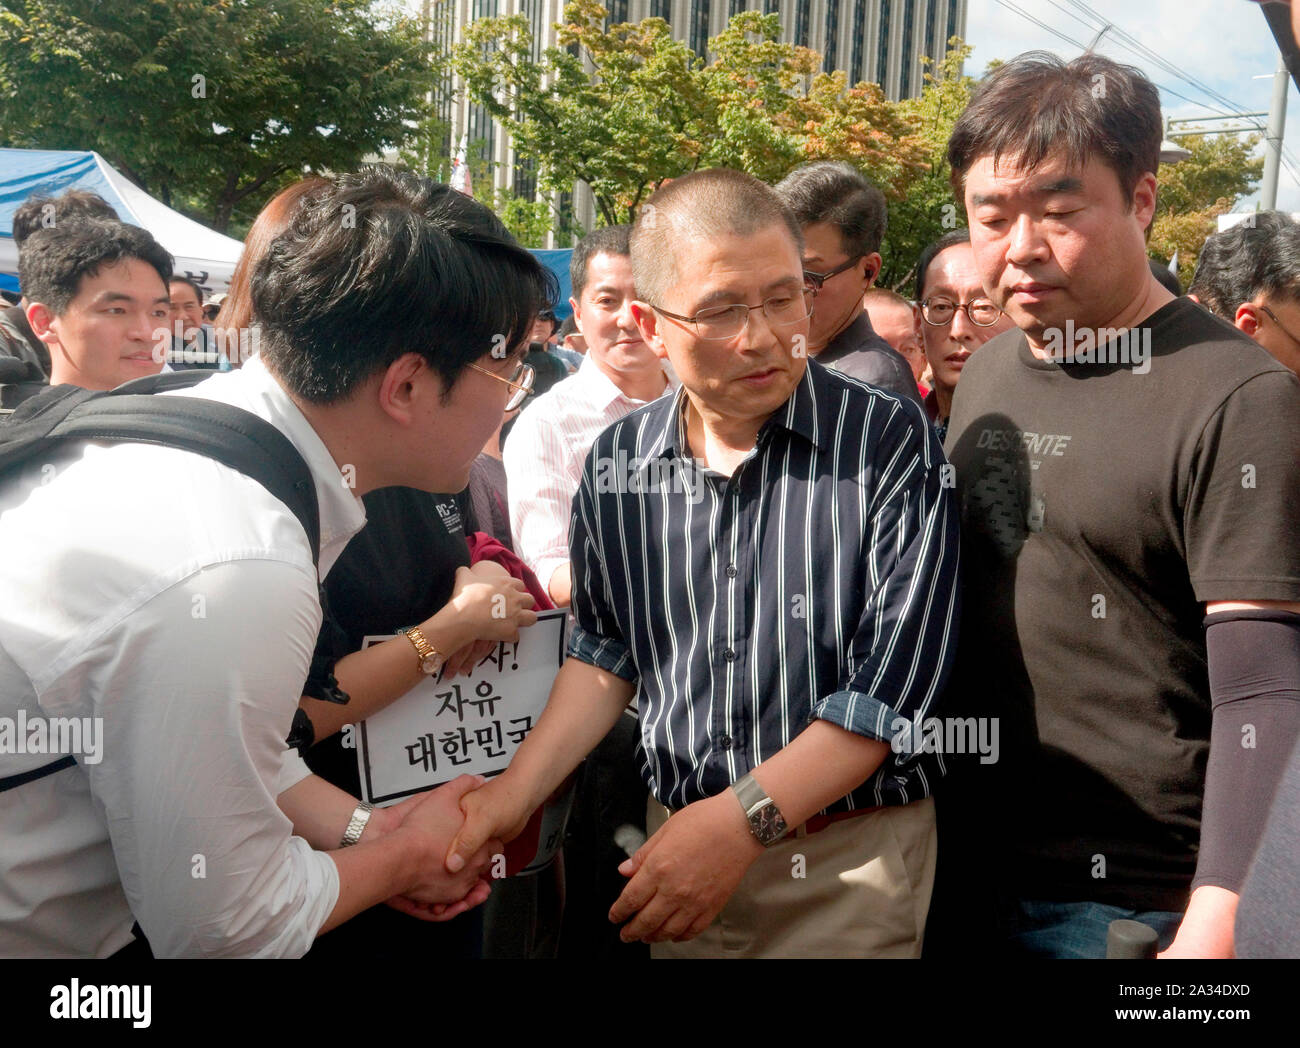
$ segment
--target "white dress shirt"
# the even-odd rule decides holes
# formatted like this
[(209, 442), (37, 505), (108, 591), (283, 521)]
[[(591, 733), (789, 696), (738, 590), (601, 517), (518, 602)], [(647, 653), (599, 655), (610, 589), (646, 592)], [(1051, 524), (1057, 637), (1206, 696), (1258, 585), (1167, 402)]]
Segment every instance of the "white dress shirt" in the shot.
[[(646, 402), (628, 397), (601, 371), (589, 352), (575, 375), (558, 383), (520, 414), (503, 448), (512, 535), (516, 552), (548, 589), (553, 572), (569, 563), (568, 537), (572, 499), (578, 489), (585, 459), (600, 432)], [(670, 376), (668, 390), (674, 385)]]
[[(322, 615), (309, 545), (297, 518), (257, 482), (200, 455), (147, 445), (79, 443), (0, 491), (0, 717), (99, 717), (103, 724), (101, 757), (0, 794), (0, 956), (107, 956), (128, 943), (134, 914), (157, 956), (298, 956), (307, 950), (338, 898), (338, 872), (331, 859), (295, 836), (275, 797), (308, 773), (284, 743), (307, 673)], [(322, 440), (257, 358), (243, 367), (169, 396), (197, 396), (246, 408), (276, 426), (301, 452), (315, 480), (322, 527), (320, 569), (323, 575), (365, 520), (361, 501), (346, 485)], [(49, 764), (53, 756), (0, 754), (0, 777)]]

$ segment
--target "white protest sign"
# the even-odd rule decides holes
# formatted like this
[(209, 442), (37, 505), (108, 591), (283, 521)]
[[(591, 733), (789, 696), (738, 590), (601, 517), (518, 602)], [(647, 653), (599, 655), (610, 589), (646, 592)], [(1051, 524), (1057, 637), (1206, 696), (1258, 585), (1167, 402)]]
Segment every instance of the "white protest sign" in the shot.
[[(502, 642), (466, 676), (462, 674), (450, 679), (428, 678), (394, 703), (359, 724), (357, 752), (362, 798), (381, 807), (466, 774), (492, 775), (502, 772), (541, 714), (565, 652), (567, 613), (563, 610), (539, 612), (537, 624), (520, 630), (519, 642)], [(389, 640), (390, 636), (366, 636), (362, 646)]]

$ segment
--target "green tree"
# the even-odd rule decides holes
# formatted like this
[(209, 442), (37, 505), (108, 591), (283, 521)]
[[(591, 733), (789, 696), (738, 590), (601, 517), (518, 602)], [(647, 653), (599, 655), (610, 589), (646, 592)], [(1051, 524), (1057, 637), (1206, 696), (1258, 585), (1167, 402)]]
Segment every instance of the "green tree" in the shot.
[(1252, 155), (1260, 140), (1259, 136), (1216, 135), (1212, 136), (1178, 136), (1173, 140), (1191, 153), (1190, 157), (1176, 164), (1161, 164), (1157, 174), (1158, 186), (1157, 208), (1148, 247), (1154, 258), (1169, 259), (1177, 252), (1179, 257), (1178, 276), (1184, 287), (1190, 283), (1197, 257), (1205, 240), (1217, 227), (1217, 216), (1231, 211), (1242, 198), (1253, 192), (1262, 175), (1264, 159)]
[(741, 169), (772, 183), (804, 160), (845, 158), (897, 195), (926, 165), (915, 121), (886, 100), (875, 85), (847, 87), (843, 73), (818, 74), (821, 59), (814, 51), (779, 41), (779, 17), (751, 12), (739, 13), (707, 47), (712, 59), (707, 63), (672, 35), (663, 19), (607, 25), (607, 13), (597, 0), (576, 0), (566, 6), (556, 48), (546, 49), (540, 62), (532, 62), (532, 33), (525, 17), (481, 19), (470, 26), (453, 57), (469, 98), (486, 108), (511, 137), (518, 154), (534, 158), (543, 190), (566, 191), (578, 180), (590, 186), (601, 224), (631, 221), (645, 198), (665, 180), (701, 168), (725, 166)]
[(931, 68), (925, 74), (921, 95), (898, 103), (900, 108), (917, 122), (926, 160), (924, 171), (908, 181), (900, 194), (890, 202), (889, 223), (882, 253), (883, 263), (878, 283), (911, 297), (916, 262), (923, 247), (952, 229), (967, 225), (963, 203), (954, 197), (950, 183), (950, 169), (946, 158), (948, 141), (956, 121), (968, 103), (975, 81), (961, 72), (973, 49), (957, 37), (950, 38), (945, 56), (937, 62), (927, 57), (921, 60)]
[(282, 185), (310, 170), (349, 170), (367, 156), (398, 146), (427, 108), (427, 97), (442, 80), (417, 21), (365, 0), (142, 0), (127, 4), (76, 0), (7, 0), (0, 12), (0, 141), (9, 146), (57, 149), (95, 149), (146, 191), (222, 230), (242, 231), (268, 197)]

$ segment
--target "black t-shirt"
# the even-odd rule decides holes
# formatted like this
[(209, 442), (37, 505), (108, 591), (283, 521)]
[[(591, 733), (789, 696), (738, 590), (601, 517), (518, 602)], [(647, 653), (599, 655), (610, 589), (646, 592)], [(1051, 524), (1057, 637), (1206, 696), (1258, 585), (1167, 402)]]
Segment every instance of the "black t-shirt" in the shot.
[[(325, 579), (328, 614), (323, 623), (316, 650), (334, 661), (361, 648), (364, 636), (392, 634), (426, 620), (452, 597), (456, 568), (470, 564), (461, 509), (456, 496), (431, 494), (410, 488), (394, 487), (373, 491), (363, 496), (368, 523), (349, 543)], [(343, 748), (341, 732), (313, 746), (306, 756), (307, 764), (315, 773), (356, 796), (360, 790), (355, 748)]]
[[(1024, 898), (1100, 901), (1140, 909), (1182, 910), (1195, 866), (1211, 717), (1202, 616), (1205, 601), (1300, 599), (1300, 382), (1258, 346), (1187, 299), (1162, 307), (1134, 332), (1121, 363), (1059, 363), (1037, 359), (1018, 330), (996, 337), (970, 359), (957, 388), (947, 441), (963, 521), (963, 613), (958, 660), (949, 687), (950, 712), (1000, 717), (1000, 759), (996, 767), (965, 766), (974, 797), (970, 818), (989, 819), (989, 841), (1007, 845), (998, 880)], [(1137, 351), (1149, 344), (1148, 371)]]

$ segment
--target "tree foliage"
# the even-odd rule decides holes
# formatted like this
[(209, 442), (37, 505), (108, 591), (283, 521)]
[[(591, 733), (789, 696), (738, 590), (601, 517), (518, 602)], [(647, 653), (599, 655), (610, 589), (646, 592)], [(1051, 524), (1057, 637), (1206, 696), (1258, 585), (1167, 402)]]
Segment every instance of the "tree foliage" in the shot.
[(963, 65), (969, 58), (972, 48), (953, 36), (946, 55), (936, 62), (926, 57), (922, 61), (931, 67), (926, 73), (920, 97), (900, 101), (899, 108), (915, 120), (924, 149), (925, 169), (905, 184), (896, 198), (890, 201), (889, 224), (882, 253), (883, 264), (878, 283), (910, 297), (916, 262), (924, 247), (948, 231), (967, 225), (963, 203), (954, 197), (949, 180), (950, 171), (946, 157), (948, 141), (955, 123), (969, 101), (975, 80), (962, 72)]
[(1217, 135), (1213, 136), (1178, 136), (1173, 141), (1190, 151), (1190, 157), (1176, 164), (1162, 164), (1159, 169), (1157, 209), (1148, 246), (1152, 255), (1169, 260), (1177, 251), (1179, 278), (1185, 288), (1190, 283), (1197, 257), (1206, 238), (1217, 229), (1217, 216), (1231, 211), (1242, 198), (1253, 192), (1263, 173), (1263, 159), (1252, 155), (1260, 140), (1258, 136)]
[(347, 170), (367, 156), (397, 146), (427, 108), (426, 96), (441, 79), (416, 20), (380, 8), (373, 0), (136, 0), (130, 4), (77, 0), (7, 0), (0, 10), (0, 142), (13, 147), (95, 150), (145, 190), (222, 230), (241, 230), (276, 188), (310, 170)]
[(896, 198), (926, 166), (917, 120), (886, 99), (875, 84), (848, 86), (843, 73), (822, 74), (816, 51), (779, 41), (779, 17), (746, 11), (733, 17), (725, 30), (709, 41), (707, 63), (672, 35), (663, 19), (607, 25), (607, 13), (597, 0), (576, 0), (566, 6), (557, 46), (545, 50), (539, 63), (532, 61), (533, 34), (524, 16), (481, 19), (469, 27), (453, 58), (470, 100), (485, 107), (511, 137), (518, 155), (535, 158), (542, 189), (561, 193), (580, 180), (590, 187), (602, 225), (631, 221), (644, 199), (665, 180), (703, 167), (732, 166), (774, 183), (800, 162), (817, 159), (848, 159)]

